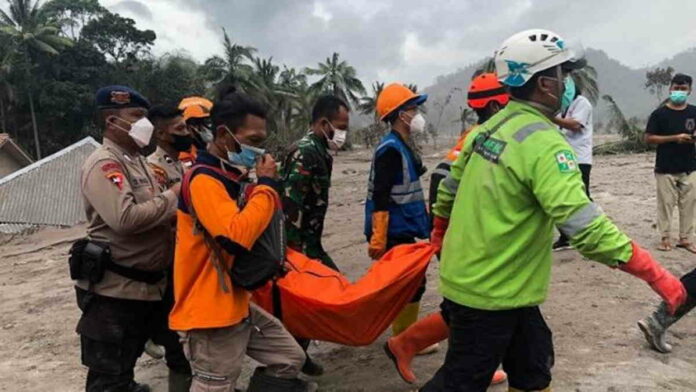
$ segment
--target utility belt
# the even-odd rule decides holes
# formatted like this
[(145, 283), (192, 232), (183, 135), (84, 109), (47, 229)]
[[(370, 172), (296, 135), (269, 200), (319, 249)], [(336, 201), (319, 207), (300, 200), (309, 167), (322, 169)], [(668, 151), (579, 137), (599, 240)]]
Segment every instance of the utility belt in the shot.
[(107, 244), (100, 243), (84, 238), (75, 242), (71, 248), (69, 260), (70, 276), (73, 280), (88, 280), (91, 285), (102, 282), (106, 269), (121, 276), (135, 281), (154, 284), (162, 280), (165, 276), (165, 271), (146, 271), (134, 268), (122, 266), (113, 262), (110, 249)]

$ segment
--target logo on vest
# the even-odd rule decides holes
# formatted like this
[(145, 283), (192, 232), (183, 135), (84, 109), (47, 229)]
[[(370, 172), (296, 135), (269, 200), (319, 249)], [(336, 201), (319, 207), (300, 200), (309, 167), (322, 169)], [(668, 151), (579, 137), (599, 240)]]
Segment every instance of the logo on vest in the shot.
[(501, 140), (490, 137), (486, 137), (481, 134), (475, 142), (475, 146), (474, 151), (481, 155), (485, 159), (497, 164), (507, 144), (507, 143)]
[(692, 118), (688, 118), (686, 121), (685, 126), (686, 130), (693, 133), (696, 128), (696, 119)]

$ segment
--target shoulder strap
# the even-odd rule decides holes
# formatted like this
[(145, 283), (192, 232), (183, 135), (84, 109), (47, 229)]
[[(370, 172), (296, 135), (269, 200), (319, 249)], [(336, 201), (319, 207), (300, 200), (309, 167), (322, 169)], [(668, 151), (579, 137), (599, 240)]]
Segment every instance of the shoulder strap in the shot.
[(203, 235), (204, 241), (209, 249), (213, 252), (211, 259), (218, 275), (218, 281), (220, 286), (225, 293), (230, 291), (224, 279), (225, 270), (223, 267), (223, 261), (222, 252), (219, 245), (217, 244), (212, 236), (199, 221), (196, 215), (191, 199), (190, 184), (194, 176), (198, 174), (206, 174), (226, 178), (238, 183), (240, 177), (234, 173), (226, 172), (216, 167), (203, 164), (196, 164), (185, 174), (182, 180), (181, 191), (181, 196), (187, 211), (194, 221), (194, 232), (199, 231)]

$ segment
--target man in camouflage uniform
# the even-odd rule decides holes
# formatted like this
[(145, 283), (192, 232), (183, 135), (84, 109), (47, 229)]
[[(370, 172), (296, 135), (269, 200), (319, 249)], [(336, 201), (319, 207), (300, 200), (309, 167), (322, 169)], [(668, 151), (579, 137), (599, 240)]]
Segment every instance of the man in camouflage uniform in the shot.
[(318, 99), (313, 108), (311, 128), (308, 134), (291, 146), (283, 165), (282, 172), (285, 190), (284, 205), (288, 243), (290, 247), (305, 254), (310, 257), (321, 260), (323, 264), (333, 269), (339, 269), (323, 248), (321, 241), (324, 223), (329, 201), (329, 192), (333, 160), (329, 149), (338, 150), (344, 143), (349, 122), (349, 108), (343, 100), (334, 96), (323, 96)]

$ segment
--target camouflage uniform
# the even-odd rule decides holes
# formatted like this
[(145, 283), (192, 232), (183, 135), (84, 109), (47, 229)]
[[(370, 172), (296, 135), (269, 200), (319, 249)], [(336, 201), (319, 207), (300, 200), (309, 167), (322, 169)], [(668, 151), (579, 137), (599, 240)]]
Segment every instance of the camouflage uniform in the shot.
[(312, 258), (319, 259), (328, 267), (338, 270), (337, 266), (323, 248), (321, 243), (324, 221), (328, 207), (333, 159), (330, 154), (326, 140), (317, 136), (313, 133), (309, 133), (296, 143), (291, 146), (285, 158), (282, 170), (285, 192), (283, 204), (286, 216), (286, 224), (288, 243), (290, 247), (303, 253)]

